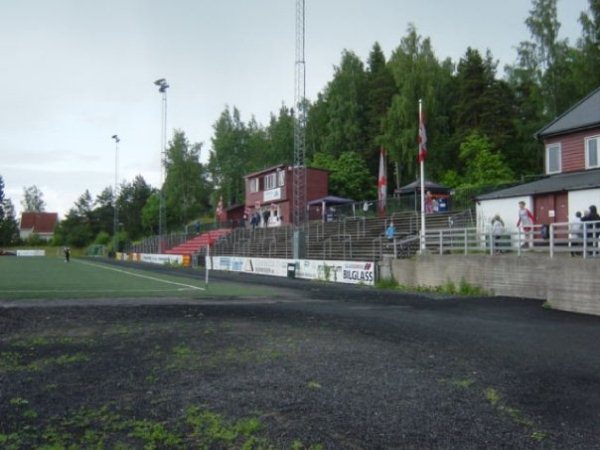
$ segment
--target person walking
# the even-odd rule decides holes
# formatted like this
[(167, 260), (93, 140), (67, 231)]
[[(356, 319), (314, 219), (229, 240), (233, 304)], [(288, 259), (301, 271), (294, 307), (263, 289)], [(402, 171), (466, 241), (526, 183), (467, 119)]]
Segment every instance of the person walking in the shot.
[(518, 206), (519, 204), (517, 227), (522, 229), (525, 235), (525, 243), (523, 243), (522, 248), (528, 245), (531, 249), (533, 246), (533, 228), (535, 223), (535, 219), (533, 214), (526, 206), (525, 201), (519, 201)]

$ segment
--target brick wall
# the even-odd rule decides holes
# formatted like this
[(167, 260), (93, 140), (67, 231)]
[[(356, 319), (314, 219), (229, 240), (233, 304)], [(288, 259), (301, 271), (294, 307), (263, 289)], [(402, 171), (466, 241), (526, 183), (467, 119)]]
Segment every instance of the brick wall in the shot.
[(381, 263), (380, 273), (383, 278), (393, 277), (398, 283), (409, 286), (441, 286), (451, 281), (457, 285), (463, 279), (471, 285), (479, 287), (498, 296), (544, 299), (554, 308), (573, 312), (600, 315), (600, 260), (564, 257), (552, 258), (541, 255), (505, 256), (494, 257), (481, 255), (466, 256), (460, 255), (426, 255), (407, 260), (387, 260)]

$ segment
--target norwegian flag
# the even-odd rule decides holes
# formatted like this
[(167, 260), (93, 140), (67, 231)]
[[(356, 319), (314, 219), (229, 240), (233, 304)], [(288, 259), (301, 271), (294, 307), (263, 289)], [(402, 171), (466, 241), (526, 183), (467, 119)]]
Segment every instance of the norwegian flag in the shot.
[(385, 161), (385, 149), (381, 146), (380, 155), (379, 173), (378, 184), (378, 208), (380, 216), (385, 215), (385, 211), (387, 192), (386, 162)]
[(417, 161), (420, 163), (424, 161), (426, 157), (427, 153), (427, 139), (425, 126), (423, 118), (423, 114), (420, 110), (419, 117), (419, 136), (418, 134), (419, 151)]

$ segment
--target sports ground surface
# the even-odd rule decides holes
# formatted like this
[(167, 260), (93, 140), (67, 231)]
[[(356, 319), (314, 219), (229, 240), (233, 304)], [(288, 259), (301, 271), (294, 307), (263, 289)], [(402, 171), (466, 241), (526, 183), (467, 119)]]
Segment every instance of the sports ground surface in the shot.
[(537, 301), (496, 298), (457, 298), (237, 274), (213, 274), (207, 288), (202, 271), (188, 269), (108, 263), (98, 260), (75, 260), (68, 264), (57, 258), (0, 258), (0, 448), (354, 448), (549, 448), (600, 449), (600, 319), (544, 309)]

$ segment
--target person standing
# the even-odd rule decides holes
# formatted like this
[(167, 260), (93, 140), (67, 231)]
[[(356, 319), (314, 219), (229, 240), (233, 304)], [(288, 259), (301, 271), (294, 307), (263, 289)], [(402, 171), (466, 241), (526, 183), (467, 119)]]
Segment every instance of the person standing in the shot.
[[(524, 201), (521, 201), (517, 204), (519, 205), (517, 227), (522, 229), (524, 233), (527, 244), (530, 248), (533, 246), (532, 233), (535, 222), (534, 216), (532, 212), (527, 208)], [(524, 243), (522, 247), (526, 245)]]
[(502, 244), (501, 243), (502, 235), (504, 232), (504, 228), (505, 224), (501, 218), (497, 213), (493, 218), (491, 223), (492, 227), (492, 231), (494, 242), (494, 253), (497, 254), (503, 253), (500, 249)]
[(385, 235), (388, 241), (388, 242), (392, 242), (394, 239), (396, 231), (393, 221), (390, 221), (389, 225), (388, 226), (385, 231)]
[[(583, 216), (581, 212), (577, 211), (575, 215), (575, 221), (570, 224), (570, 238), (569, 247), (576, 248), (582, 246), (583, 240), (583, 234), (582, 230), (583, 226), (582, 221)], [(571, 250), (571, 256), (578, 256), (579, 252), (575, 250)]]
[[(596, 256), (598, 252), (596, 248), (599, 244), (598, 239), (600, 236), (600, 216), (595, 205), (591, 205), (589, 208), (588, 213), (582, 218), (582, 222), (586, 222), (584, 228), (586, 231), (586, 237), (588, 250), (588, 254), (592, 256)], [(591, 222), (593, 223), (586, 223)]]

